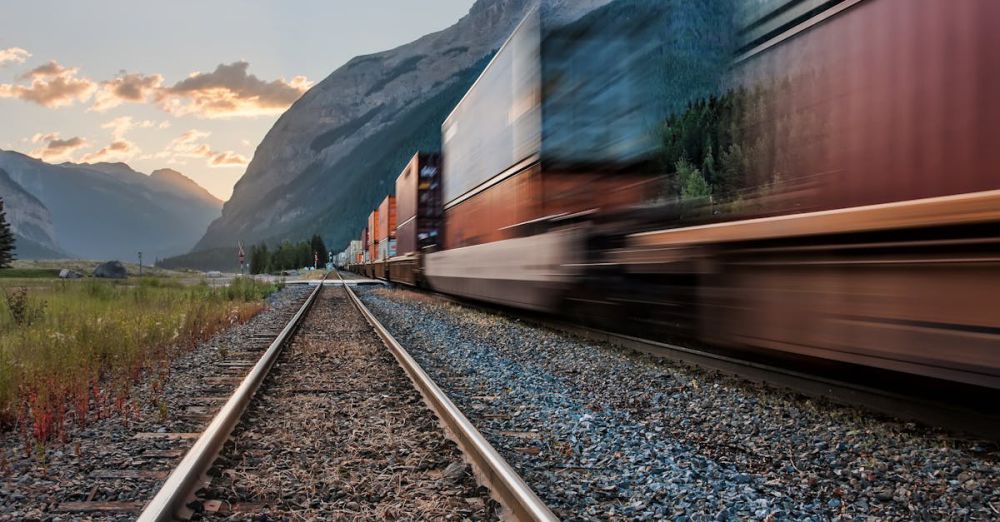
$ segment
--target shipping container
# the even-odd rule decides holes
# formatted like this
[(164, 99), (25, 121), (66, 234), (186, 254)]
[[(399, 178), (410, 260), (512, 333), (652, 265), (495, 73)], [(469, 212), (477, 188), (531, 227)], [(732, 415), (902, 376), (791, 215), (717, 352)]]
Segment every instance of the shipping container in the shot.
[(650, 198), (659, 187), (645, 175), (599, 172), (574, 172), (544, 171), (536, 165), (475, 195), (462, 203), (445, 210), (447, 225), (442, 243), (445, 250), (529, 236), (545, 232), (560, 225), (575, 214), (591, 212), (596, 209), (613, 210)]
[(377, 211), (377, 230), (376, 241), (381, 241), (387, 239), (394, 239), (396, 235), (396, 197), (391, 195), (385, 198), (380, 204)]
[(368, 232), (366, 246), (367, 258), (370, 262), (377, 258), (377, 239), (379, 220), (379, 209), (377, 208), (369, 214), (367, 230)]
[(359, 264), (361, 261), (361, 255), (363, 251), (363, 240), (352, 240), (349, 244), (347, 249), (345, 250), (349, 264)]
[(535, 10), (518, 27), (510, 38), (501, 48), (482, 74), (444, 122), (442, 129), (444, 160), (443, 195), (445, 203), (453, 201), (516, 164), (537, 155), (540, 146), (541, 132), (540, 94), (541, 82), (538, 56), (540, 43), (540, 18)]
[(440, 155), (434, 154), (416, 153), (396, 180), (397, 221), (396, 234), (398, 255), (405, 256), (438, 244), (441, 231), (442, 208), (441, 191), (441, 174)]
[(377, 250), (378, 254), (376, 260), (381, 261), (387, 260), (396, 256), (397, 249), (396, 246), (396, 239), (383, 239), (378, 242)]
[[(724, 22), (734, 17), (726, 8), (694, 2), (651, 2), (643, 8), (642, 16), (614, 5), (569, 24), (561, 24), (556, 17), (536, 8), (525, 18), (442, 125), (444, 164), (443, 195), (446, 209), (539, 161), (546, 170), (576, 171), (581, 170), (633, 171), (639, 167), (649, 170), (661, 144), (659, 131), (669, 113), (702, 95), (716, 92), (733, 55)], [(666, 61), (683, 63), (682, 75), (665, 76)]]

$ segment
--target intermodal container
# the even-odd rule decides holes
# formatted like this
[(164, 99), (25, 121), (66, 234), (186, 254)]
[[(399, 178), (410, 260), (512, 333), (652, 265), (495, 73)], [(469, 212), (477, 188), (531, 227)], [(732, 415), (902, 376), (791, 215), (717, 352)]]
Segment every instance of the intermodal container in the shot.
[[(444, 166), (443, 195), (446, 209), (540, 161), (544, 169), (571, 172), (599, 169), (626, 172), (653, 160), (659, 146), (657, 131), (675, 108), (683, 109), (692, 100), (715, 90), (731, 60), (731, 47), (723, 36), (716, 39), (716, 27), (732, 15), (714, 2), (692, 2), (690, 6), (675, 2), (649, 2), (640, 16), (611, 10), (604, 19), (587, 18), (566, 24), (555, 12), (536, 8), (529, 13), (442, 125)], [(677, 78), (663, 76), (666, 62), (685, 64)]]
[(368, 222), (368, 235), (366, 243), (366, 251), (368, 255), (368, 261), (374, 261), (377, 257), (377, 233), (379, 221), (379, 211), (377, 208), (369, 215)]
[(377, 214), (378, 226), (376, 240), (381, 241), (387, 239), (394, 239), (396, 235), (396, 197), (391, 195), (385, 198), (378, 207)]
[(402, 256), (408, 255), (438, 244), (441, 231), (442, 209), (441, 186), (441, 159), (439, 154), (416, 153), (396, 180), (397, 225), (396, 229), (397, 253)]

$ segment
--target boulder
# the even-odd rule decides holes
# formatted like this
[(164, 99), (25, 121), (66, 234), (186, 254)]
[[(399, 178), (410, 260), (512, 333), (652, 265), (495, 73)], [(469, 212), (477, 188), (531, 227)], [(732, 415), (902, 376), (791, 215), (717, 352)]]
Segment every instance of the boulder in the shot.
[(115, 260), (103, 263), (97, 266), (94, 271), (93, 276), (99, 278), (123, 279), (127, 278), (127, 271), (120, 261)]
[(84, 277), (81, 273), (73, 270), (64, 268), (60, 270), (59, 274), (59, 278), (64, 279), (78, 279)]

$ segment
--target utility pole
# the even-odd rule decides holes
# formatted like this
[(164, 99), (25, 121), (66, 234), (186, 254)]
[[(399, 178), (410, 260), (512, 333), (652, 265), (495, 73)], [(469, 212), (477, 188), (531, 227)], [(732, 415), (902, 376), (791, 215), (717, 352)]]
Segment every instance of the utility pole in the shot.
[(240, 274), (241, 276), (245, 275), (245, 269), (244, 271), (245, 263), (245, 253), (242, 240), (238, 241), (238, 256), (240, 267)]
[(142, 258), (142, 251), (139, 251), (138, 254), (139, 274), (140, 279), (141, 278), (143, 274), (142, 273), (143, 269)]

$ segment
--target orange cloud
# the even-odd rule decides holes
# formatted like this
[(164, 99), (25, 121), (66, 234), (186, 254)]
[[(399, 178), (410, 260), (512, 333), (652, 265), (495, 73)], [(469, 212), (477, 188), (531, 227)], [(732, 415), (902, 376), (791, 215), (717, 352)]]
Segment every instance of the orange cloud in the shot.
[(101, 82), (100, 90), (96, 94), (91, 110), (102, 111), (112, 108), (127, 102), (145, 102), (156, 98), (163, 82), (163, 76), (158, 74), (144, 75), (137, 73), (130, 74), (123, 71), (113, 80)]
[(22, 48), (12, 47), (13, 48), (0, 49), (0, 67), (4, 66), (8, 63), (24, 63), (31, 54)]
[(249, 162), (248, 158), (232, 151), (226, 151), (213, 155), (209, 161), (209, 165), (213, 167), (241, 167), (246, 166)]
[(56, 161), (67, 160), (78, 150), (89, 146), (89, 143), (84, 139), (80, 137), (76, 137), (65, 139), (61, 139), (58, 132), (43, 134), (36, 134), (31, 138), (32, 143), (42, 143), (43, 146), (30, 152), (30, 155), (45, 161), (51, 162)]
[[(152, 103), (167, 112), (177, 116), (191, 115), (203, 118), (250, 117), (280, 114), (299, 98), (313, 83), (303, 76), (297, 76), (288, 81), (282, 78), (267, 82), (248, 72), (249, 63), (244, 61), (218, 65), (214, 71), (205, 73), (197, 72), (170, 86), (165, 86), (163, 75), (121, 72), (114, 79), (98, 82), (76, 76), (80, 69), (64, 67), (54, 60), (26, 72), (18, 78), (25, 83), (0, 84), (0, 98), (17, 98), (51, 108), (66, 106), (94, 99), (89, 110), (100, 112), (128, 103)], [(30, 54), (19, 48), (0, 50), (0, 64), (9, 61), (22, 63)]]
[(83, 102), (90, 98), (97, 86), (89, 79), (77, 77), (78, 68), (65, 68), (53, 60), (22, 75), (21, 79), (30, 81), (30, 85), (8, 84), (0, 84), (0, 98), (17, 98), (35, 103), (49, 108), (53, 108), (71, 105), (76, 101)]
[(269, 115), (280, 114), (299, 98), (313, 83), (303, 76), (297, 76), (290, 81), (279, 79), (268, 82), (248, 73), (249, 63), (241, 61), (230, 64), (221, 64), (211, 73), (197, 73), (159, 92), (158, 101), (163, 110), (178, 115), (194, 115), (205, 118), (216, 118)]
[(89, 163), (115, 161), (124, 161), (134, 157), (142, 150), (133, 143), (125, 139), (117, 140), (95, 152), (86, 154), (81, 159), (82, 162)]
[(169, 158), (168, 163), (173, 164), (183, 164), (182, 158), (204, 158), (210, 167), (243, 167), (249, 163), (249, 159), (244, 156), (233, 151), (218, 151), (200, 141), (210, 136), (209, 132), (192, 129), (185, 132), (180, 136), (171, 141), (162, 152), (158, 153), (155, 157), (164, 158)]

